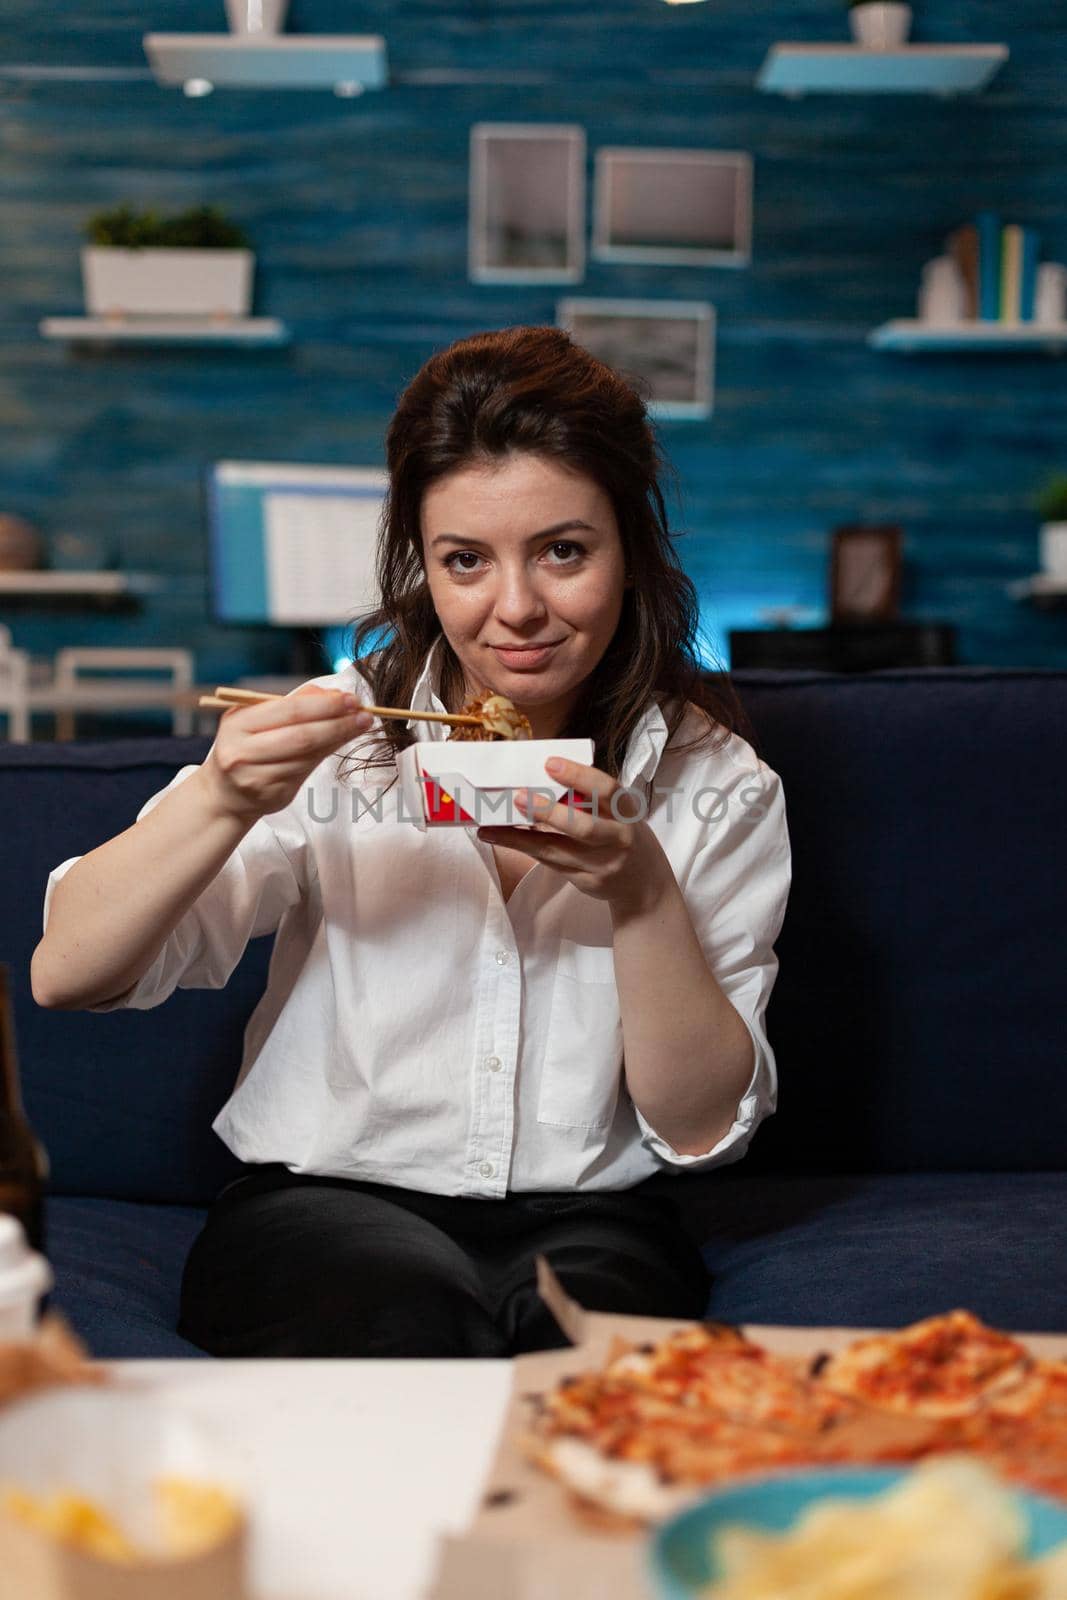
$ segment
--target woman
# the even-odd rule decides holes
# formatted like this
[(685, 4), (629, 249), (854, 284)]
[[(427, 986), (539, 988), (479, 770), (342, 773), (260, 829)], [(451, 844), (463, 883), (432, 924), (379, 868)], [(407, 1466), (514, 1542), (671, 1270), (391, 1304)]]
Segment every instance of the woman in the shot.
[[(695, 596), (672, 551), (658, 479), (662, 467), (642, 401), (622, 379), (553, 328), (519, 328), (465, 339), (433, 357), (405, 390), (387, 436), (390, 489), (378, 560), (382, 607), (356, 630), (358, 663), (277, 701), (226, 711), (204, 764), (182, 769), (125, 833), (51, 873), (32, 980), (39, 1003), (102, 1010), (160, 1005), (177, 987), (222, 987), (251, 937), (277, 931), (267, 989), (248, 1026), (238, 1085), (213, 1126), (252, 1170), (222, 1191), (185, 1266), (180, 1331), (214, 1354), (501, 1356), (564, 1342), (535, 1289), (534, 1257), (544, 1252), (574, 1298), (595, 1309), (699, 1317), (707, 1307), (707, 1274), (669, 1199), (644, 1180), (737, 1159), (775, 1097), (775, 1064), (762, 1026), (791, 871), (781, 784), (741, 736), (737, 701), (701, 676), (692, 654)], [(528, 825), (418, 831), (401, 813), (395, 756), (414, 739), (446, 737), (443, 724), (394, 720), (374, 725), (358, 702), (454, 710), (485, 687), (512, 698), (540, 736), (593, 735), (595, 765), (565, 762), (548, 775), (591, 799), (588, 810), (528, 797)], [(386, 627), (389, 641), (372, 656), (361, 650)]]

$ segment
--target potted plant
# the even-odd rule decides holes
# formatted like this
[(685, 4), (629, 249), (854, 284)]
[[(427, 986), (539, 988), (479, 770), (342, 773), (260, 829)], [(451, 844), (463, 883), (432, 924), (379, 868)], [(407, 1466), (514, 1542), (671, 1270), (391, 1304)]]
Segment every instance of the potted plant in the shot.
[(198, 207), (165, 219), (151, 211), (138, 214), (124, 206), (92, 216), (85, 229), (92, 244), (82, 249), (81, 262), (87, 313), (107, 317), (162, 315), (236, 317), (247, 315), (251, 307), (254, 258), (244, 233), (213, 207)]
[(1067, 578), (1067, 474), (1059, 473), (1050, 477), (1037, 497), (1036, 506), (1041, 519), (1040, 538), (1040, 565), (1044, 573), (1061, 578)]
[(912, 19), (912, 8), (899, 0), (847, 0), (852, 36), (857, 43), (865, 48), (886, 50), (899, 48), (907, 43)]

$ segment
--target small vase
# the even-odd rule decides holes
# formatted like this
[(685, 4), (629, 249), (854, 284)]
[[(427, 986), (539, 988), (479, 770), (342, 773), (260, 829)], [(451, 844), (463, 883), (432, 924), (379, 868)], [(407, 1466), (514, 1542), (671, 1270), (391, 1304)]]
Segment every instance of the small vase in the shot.
[(284, 25), (289, 0), (226, 0), (226, 10), (230, 31), (236, 35), (271, 35), (279, 33)]
[(1067, 580), (1067, 520), (1043, 523), (1040, 529), (1040, 564), (1042, 572), (1061, 580)]
[(867, 49), (890, 50), (904, 46), (908, 40), (912, 17), (912, 8), (899, 0), (863, 0), (863, 3), (850, 7), (849, 18), (852, 35), (857, 44)]

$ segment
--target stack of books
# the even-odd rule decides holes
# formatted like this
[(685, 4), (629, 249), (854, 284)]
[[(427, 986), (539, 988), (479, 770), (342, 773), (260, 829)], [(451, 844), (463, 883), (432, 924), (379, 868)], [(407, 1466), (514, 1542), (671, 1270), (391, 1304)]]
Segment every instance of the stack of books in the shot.
[(1011, 223), (1003, 224), (998, 213), (987, 211), (978, 214), (975, 220), (954, 230), (946, 241), (946, 253), (956, 261), (966, 289), (966, 315), (983, 321), (1026, 323), (1035, 321), (1035, 303), (1039, 257), (1039, 235), (1034, 228)]

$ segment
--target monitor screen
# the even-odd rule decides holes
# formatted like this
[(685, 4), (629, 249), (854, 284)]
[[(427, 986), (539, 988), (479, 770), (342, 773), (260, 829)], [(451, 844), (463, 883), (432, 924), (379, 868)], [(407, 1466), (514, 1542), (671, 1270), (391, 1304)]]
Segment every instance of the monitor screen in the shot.
[(312, 628), (340, 624), (376, 609), (380, 599), (375, 573), (378, 526), (389, 478), (381, 469), (277, 463), (222, 461), (211, 466), (207, 482), (211, 612), (214, 621)]

